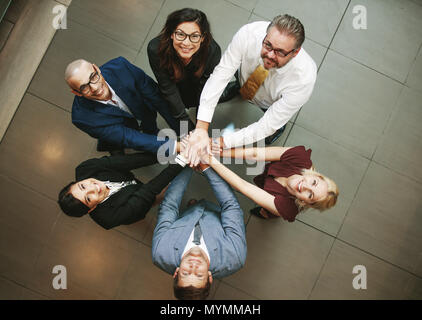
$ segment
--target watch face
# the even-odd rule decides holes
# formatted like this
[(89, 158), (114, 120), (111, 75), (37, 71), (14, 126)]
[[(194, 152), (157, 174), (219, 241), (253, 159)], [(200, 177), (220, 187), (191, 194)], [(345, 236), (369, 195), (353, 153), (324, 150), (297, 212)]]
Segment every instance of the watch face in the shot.
[(179, 154), (175, 159), (176, 163), (178, 163), (180, 166), (185, 167), (187, 163), (187, 159), (183, 157), (183, 156)]

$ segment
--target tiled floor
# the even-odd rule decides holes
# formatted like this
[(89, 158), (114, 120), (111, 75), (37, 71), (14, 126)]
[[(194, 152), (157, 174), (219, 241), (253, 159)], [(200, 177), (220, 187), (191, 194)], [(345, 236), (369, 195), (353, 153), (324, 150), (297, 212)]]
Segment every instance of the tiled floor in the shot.
[[(63, 80), (63, 71), (68, 62), (81, 56), (99, 65), (121, 54), (153, 76), (146, 56), (146, 45), (160, 30), (168, 13), (183, 7), (197, 7), (207, 14), (216, 40), (224, 50), (238, 28), (250, 21), (267, 20), (279, 13), (289, 13), (302, 19), (308, 36), (304, 46), (319, 66), (318, 79), (311, 99), (291, 121), (278, 144), (287, 146), (304, 145), (313, 149), (315, 167), (338, 182), (341, 194), (336, 208), (323, 213), (312, 211), (301, 214), (295, 223), (278, 220), (263, 221), (248, 215), (253, 203), (239, 194), (247, 225), (248, 256), (245, 267), (234, 275), (215, 282), (209, 299), (422, 299), (422, 129), (422, 2), (407, 0), (245, 0), (127, 0), (118, 2), (111, 0), (72, 1), (68, 14), (68, 29), (57, 32), (0, 145), (0, 299), (173, 299), (171, 278), (151, 263), (151, 242), (157, 208), (152, 209), (146, 219), (138, 223), (105, 231), (88, 218), (71, 219), (61, 213), (55, 201), (60, 187), (73, 178), (74, 167), (84, 159), (102, 155), (95, 151), (95, 141), (72, 125), (70, 115), (72, 96)], [(239, 128), (257, 119), (262, 112), (252, 105), (236, 99), (217, 107), (212, 127), (222, 128), (232, 120)], [(201, 176), (195, 176), (184, 198), (199, 197), (215, 199)], [(55, 290), (52, 286), (54, 265), (66, 265), (68, 274), (67, 290)], [(367, 290), (353, 289), (353, 267), (361, 264), (367, 269)], [(359, 4), (367, 8), (367, 30), (354, 30), (352, 21), (356, 14), (352, 9)], [(161, 169), (158, 165), (150, 169), (136, 170), (141, 179), (150, 178)], [(247, 179), (245, 166), (231, 164), (231, 168)]]

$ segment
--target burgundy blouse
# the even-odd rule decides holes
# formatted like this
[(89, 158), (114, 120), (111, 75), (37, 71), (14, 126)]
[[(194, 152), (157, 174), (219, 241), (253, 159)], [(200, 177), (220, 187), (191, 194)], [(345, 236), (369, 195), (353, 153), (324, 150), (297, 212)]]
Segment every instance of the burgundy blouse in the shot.
[[(275, 196), (274, 202), (275, 206), (282, 217), (292, 223), (298, 213), (298, 209), (295, 203), (295, 198), (280, 184), (273, 178), (282, 177), (288, 177), (295, 174), (301, 174), (302, 169), (310, 169), (312, 165), (311, 156), (312, 149), (306, 150), (304, 146), (297, 146), (285, 151), (278, 161), (267, 163), (263, 173), (255, 177), (254, 181), (256, 185), (274, 196)], [(272, 218), (279, 217), (267, 211), (268, 215)]]

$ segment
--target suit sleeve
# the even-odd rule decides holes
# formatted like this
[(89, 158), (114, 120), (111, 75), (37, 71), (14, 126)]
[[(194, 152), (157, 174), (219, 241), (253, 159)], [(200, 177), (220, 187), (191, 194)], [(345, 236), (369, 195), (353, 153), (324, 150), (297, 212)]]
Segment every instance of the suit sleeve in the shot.
[(167, 101), (161, 96), (157, 83), (141, 69), (124, 59), (124, 61), (128, 69), (133, 76), (135, 80), (136, 88), (142, 96), (144, 100), (143, 102), (147, 105), (149, 109), (154, 111), (158, 111), (165, 120), (174, 131), (178, 132), (180, 129), (178, 123), (172, 115), (171, 115)]
[(186, 168), (175, 178), (166, 192), (164, 199), (160, 206), (158, 213), (156, 226), (154, 231), (152, 245), (152, 253), (154, 257), (156, 248), (162, 236), (173, 224), (178, 218), (180, 213), (179, 209), (183, 196), (191, 178), (193, 170), (189, 168)]
[(131, 195), (126, 203), (115, 210), (109, 218), (109, 223), (104, 227), (107, 229), (113, 228), (123, 224), (126, 225), (131, 224), (143, 219), (150, 209), (155, 201), (156, 197), (172, 180), (183, 168), (180, 166), (171, 164), (158, 175), (147, 183), (143, 185), (135, 192)]
[(135, 154), (121, 155), (111, 156), (107, 156), (99, 158), (95, 158), (87, 160), (83, 162), (78, 166), (76, 170), (85, 170), (88, 168), (109, 169), (119, 171), (130, 171), (134, 169), (151, 165), (157, 163), (157, 158), (156, 154), (152, 153), (133, 153)]
[(243, 216), (243, 212), (231, 187), (211, 168), (204, 171), (204, 172), (212, 188), (221, 208), (221, 223), (226, 235), (231, 241), (238, 254), (239, 259), (242, 265), (244, 265), (246, 258), (246, 238), (244, 221)]
[[(72, 109), (72, 121), (74, 125), (94, 138), (99, 139), (103, 139), (111, 143), (127, 148), (131, 148), (140, 151), (146, 151), (154, 153), (164, 144), (167, 143), (168, 139), (161, 140), (156, 136), (143, 133), (125, 126), (124, 125), (122, 120), (108, 115), (102, 114), (81, 106), (79, 100), (75, 98)], [(94, 120), (98, 123), (102, 123), (102, 125), (95, 125)], [(171, 143), (176, 143), (173, 139)]]

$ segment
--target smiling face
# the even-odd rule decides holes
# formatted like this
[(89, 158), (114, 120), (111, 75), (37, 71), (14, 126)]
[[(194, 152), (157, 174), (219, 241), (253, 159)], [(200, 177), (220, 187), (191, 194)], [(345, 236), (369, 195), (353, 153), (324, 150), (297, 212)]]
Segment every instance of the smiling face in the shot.
[(298, 54), (299, 50), (291, 51), (296, 49), (296, 39), (293, 37), (280, 32), (276, 27), (271, 27), (268, 31), (266, 36), (264, 42), (268, 44), (275, 50), (287, 54), (285, 57), (281, 57), (276, 54), (275, 51), (269, 51), (263, 44), (261, 51), (261, 57), (264, 63), (264, 68), (268, 70), (272, 68), (281, 68), (286, 64), (294, 57)]
[[(109, 100), (111, 96), (111, 92), (104, 78), (101, 74), (100, 70), (95, 64), (87, 63), (82, 63), (78, 68), (74, 70), (72, 76), (66, 81), (72, 90), (75, 95), (84, 97), (91, 100), (96, 100), (105, 101)], [(88, 84), (90, 81), (94, 81), (95, 75), (97, 73), (100, 79), (95, 83), (90, 83), (88, 87), (89, 89), (87, 93), (80, 91), (81, 86)]]
[[(199, 49), (204, 38), (201, 38), (197, 43), (191, 42), (189, 35), (193, 38), (198, 35), (201, 36), (201, 32), (200, 28), (197, 23), (193, 22), (185, 22), (180, 24), (179, 24), (174, 32), (171, 36), (173, 42), (173, 46), (177, 53), (179, 57), (183, 60), (185, 64), (190, 62), (192, 57)], [(178, 37), (182, 37), (183, 34), (188, 36), (183, 40), (178, 40)], [(175, 32), (179, 34), (177, 36)]]
[(318, 175), (306, 173), (302, 175), (293, 175), (287, 178), (287, 191), (298, 199), (305, 202), (305, 203), (310, 204), (320, 201), (327, 197), (328, 191), (328, 186), (327, 182)]
[(182, 287), (186, 287), (191, 285), (198, 288), (204, 287), (207, 283), (207, 279), (212, 280), (211, 272), (208, 271), (209, 267), (209, 261), (207, 257), (205, 252), (199, 247), (195, 246), (188, 251), (183, 257), (180, 264), (180, 267), (175, 270), (174, 278), (179, 272), (179, 278), (178, 285)]
[(69, 190), (73, 197), (77, 199), (90, 208), (90, 212), (109, 195), (109, 190), (104, 183), (100, 181), (93, 178), (89, 178), (84, 180), (77, 182), (71, 186)]

